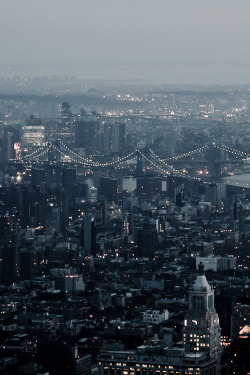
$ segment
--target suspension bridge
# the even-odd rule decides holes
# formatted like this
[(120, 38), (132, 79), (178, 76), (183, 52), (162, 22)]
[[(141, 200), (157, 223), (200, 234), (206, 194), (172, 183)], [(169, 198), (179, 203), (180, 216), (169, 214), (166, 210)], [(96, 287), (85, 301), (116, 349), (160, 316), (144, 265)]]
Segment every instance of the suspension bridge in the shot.
[[(196, 164), (205, 165), (210, 176), (217, 177), (221, 174), (221, 165), (230, 164), (239, 164), (250, 160), (250, 154), (230, 147), (226, 145), (218, 145), (214, 144), (206, 145), (190, 151), (163, 159), (154, 153), (150, 148), (138, 149), (131, 153), (122, 157), (118, 157), (110, 158), (98, 156), (88, 157), (82, 156), (60, 141), (47, 142), (47, 143), (33, 152), (15, 159), (8, 161), (12, 164), (18, 164), (31, 165), (46, 164), (53, 165), (57, 164), (81, 166), (88, 169), (113, 168), (134, 168), (138, 174), (148, 169), (155, 171), (161, 175), (166, 175), (174, 173), (184, 176), (188, 176), (186, 165), (190, 166)], [(233, 158), (228, 158), (230, 154)], [(109, 160), (104, 162), (101, 160)]]

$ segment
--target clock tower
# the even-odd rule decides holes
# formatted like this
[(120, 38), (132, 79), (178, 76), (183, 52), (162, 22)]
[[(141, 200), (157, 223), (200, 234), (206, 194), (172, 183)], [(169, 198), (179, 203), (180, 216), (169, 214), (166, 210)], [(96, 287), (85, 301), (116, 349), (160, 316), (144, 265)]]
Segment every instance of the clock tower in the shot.
[(201, 353), (208, 353), (209, 356), (217, 361), (217, 374), (220, 374), (220, 358), (221, 354), (220, 339), (220, 332), (221, 332), (218, 315), (214, 307), (214, 291), (209, 284), (203, 271), (204, 267), (200, 262), (199, 269), (199, 274), (190, 289), (189, 294), (189, 303), (188, 310), (186, 314), (184, 322), (183, 337), (184, 347), (187, 352)]

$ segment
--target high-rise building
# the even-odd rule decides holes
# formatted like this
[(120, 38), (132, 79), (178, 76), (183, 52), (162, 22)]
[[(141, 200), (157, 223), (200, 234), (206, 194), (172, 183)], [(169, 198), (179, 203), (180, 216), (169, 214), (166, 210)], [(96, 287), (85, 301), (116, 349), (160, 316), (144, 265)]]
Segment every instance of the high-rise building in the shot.
[(99, 120), (97, 115), (95, 112), (88, 114), (82, 109), (81, 114), (78, 118), (75, 123), (75, 146), (78, 148), (84, 148), (87, 155), (91, 155), (94, 151), (98, 151), (100, 147), (98, 142), (99, 128)]
[(147, 177), (137, 177), (137, 193), (138, 197), (143, 198), (151, 198), (154, 196), (162, 193), (162, 179), (159, 177), (145, 176)]
[(111, 201), (115, 199), (116, 198), (117, 190), (117, 181), (118, 180), (107, 177), (100, 177), (100, 183), (99, 190), (99, 194), (104, 196), (108, 201)]
[(7, 131), (5, 134), (5, 154), (4, 156), (6, 161), (8, 161), (15, 158), (14, 141), (14, 134), (11, 132)]
[(103, 127), (103, 151), (104, 155), (110, 155), (111, 153), (115, 153), (120, 154), (124, 153), (126, 144), (126, 132), (125, 123), (120, 123), (116, 121), (117, 122), (111, 123), (105, 123)]
[(69, 185), (76, 183), (76, 170), (75, 168), (65, 167), (62, 170), (62, 185), (63, 187), (67, 187)]
[(196, 279), (189, 292), (189, 304), (187, 313), (185, 317), (184, 324), (183, 337), (184, 347), (187, 352), (200, 353), (207, 353), (212, 358), (216, 360), (217, 366), (216, 374), (220, 375), (220, 366), (221, 348), (220, 344), (221, 336), (221, 330), (219, 322), (219, 318), (214, 306), (214, 291), (209, 284), (203, 271), (204, 266), (200, 263), (199, 270), (199, 274)]
[(42, 124), (42, 123), (41, 119), (31, 115), (24, 126), (22, 126), (22, 142), (25, 148), (26, 147), (27, 147), (31, 149), (36, 146), (42, 146), (45, 140), (45, 128)]
[(45, 170), (44, 168), (36, 167), (32, 167), (31, 172), (31, 182), (33, 186), (40, 186), (44, 184), (45, 184), (45, 174), (46, 176)]
[(72, 113), (70, 108), (70, 104), (67, 102), (63, 102), (61, 108), (61, 121), (60, 128), (58, 134), (60, 140), (67, 142), (72, 141), (73, 133), (73, 118)]

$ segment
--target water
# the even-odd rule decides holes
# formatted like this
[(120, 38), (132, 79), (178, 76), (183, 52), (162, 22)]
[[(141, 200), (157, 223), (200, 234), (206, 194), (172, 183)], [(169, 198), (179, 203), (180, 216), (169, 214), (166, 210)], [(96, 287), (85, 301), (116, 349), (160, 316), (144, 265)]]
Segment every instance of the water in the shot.
[(241, 175), (235, 175), (231, 176), (223, 177), (223, 182), (229, 184), (229, 185), (238, 186), (245, 188), (250, 188), (250, 173), (245, 173)]
[(122, 189), (127, 191), (130, 192), (134, 191), (136, 188), (136, 178), (131, 176), (125, 176), (127, 177), (123, 177), (122, 182)]

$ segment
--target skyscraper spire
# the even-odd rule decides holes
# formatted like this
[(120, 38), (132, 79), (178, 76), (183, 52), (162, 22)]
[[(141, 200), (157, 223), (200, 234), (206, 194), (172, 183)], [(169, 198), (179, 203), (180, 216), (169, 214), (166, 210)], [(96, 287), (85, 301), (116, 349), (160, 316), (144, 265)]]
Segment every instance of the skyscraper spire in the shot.
[(220, 374), (220, 357), (221, 353), (220, 340), (220, 332), (221, 332), (218, 315), (214, 307), (214, 291), (209, 284), (204, 273), (204, 266), (201, 262), (199, 265), (199, 273), (189, 292), (189, 306), (184, 322), (183, 339), (185, 350), (188, 352), (203, 352), (208, 353), (208, 355), (217, 360), (217, 374)]

